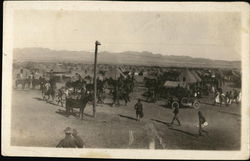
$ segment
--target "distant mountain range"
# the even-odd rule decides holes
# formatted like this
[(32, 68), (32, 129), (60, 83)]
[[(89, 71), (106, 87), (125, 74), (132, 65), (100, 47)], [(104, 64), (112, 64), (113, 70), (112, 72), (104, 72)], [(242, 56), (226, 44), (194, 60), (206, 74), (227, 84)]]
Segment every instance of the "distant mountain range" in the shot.
[[(234, 61), (214, 60), (202, 58), (195, 58), (187, 56), (179, 56), (167, 55), (155, 54), (146, 51), (142, 52), (129, 51), (118, 53), (108, 52), (98, 52), (98, 63), (107, 64), (118, 64), (141, 65), (154, 66), (189, 67), (201, 67), (224, 68), (240, 68), (241, 62), (239, 61)], [(94, 52), (80, 51), (54, 50), (46, 48), (15, 48), (13, 54), (14, 62), (30, 61), (39, 62), (60, 62), (93, 63), (94, 57)]]

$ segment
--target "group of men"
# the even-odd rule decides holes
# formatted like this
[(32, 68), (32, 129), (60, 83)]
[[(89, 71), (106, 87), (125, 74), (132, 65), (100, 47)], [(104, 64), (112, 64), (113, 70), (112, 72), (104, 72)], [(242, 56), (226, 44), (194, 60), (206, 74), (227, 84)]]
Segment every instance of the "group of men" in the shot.
[(241, 98), (241, 92), (238, 91), (234, 89), (233, 91), (229, 90), (231, 91), (228, 91), (224, 94), (221, 88), (217, 90), (216, 90), (214, 98), (214, 104), (219, 103), (221, 107), (223, 103), (224, 104), (226, 105), (224, 106), (227, 106), (233, 103), (239, 104), (238, 103), (240, 102)]
[(68, 127), (64, 130), (65, 134), (65, 135), (64, 139), (60, 140), (60, 141), (56, 147), (59, 148), (84, 148), (85, 146), (85, 145), (82, 139), (78, 134), (77, 130), (75, 129), (70, 128), (72, 127)]
[(130, 96), (131, 92), (133, 92), (134, 85), (134, 81), (133, 77), (128, 76), (126, 77), (121, 76), (116, 80), (115, 80), (111, 78), (110, 77), (109, 81), (108, 81), (111, 86), (111, 92), (113, 103), (112, 101), (112, 106), (115, 105), (119, 106), (120, 105), (120, 101), (121, 99), (125, 101), (125, 104), (126, 106), (129, 101), (130, 103)]
[[(26, 84), (28, 88), (32, 88), (33, 89), (38, 85), (39, 85), (40, 80), (41, 76), (38, 79), (38, 73), (36, 72), (24, 72), (23, 68), (22, 70), (21, 68), (20, 71), (16, 76), (16, 82), (17, 84), (15, 85), (22, 84), (22, 88), (25, 88)], [(31, 74), (28, 74), (29, 73)]]

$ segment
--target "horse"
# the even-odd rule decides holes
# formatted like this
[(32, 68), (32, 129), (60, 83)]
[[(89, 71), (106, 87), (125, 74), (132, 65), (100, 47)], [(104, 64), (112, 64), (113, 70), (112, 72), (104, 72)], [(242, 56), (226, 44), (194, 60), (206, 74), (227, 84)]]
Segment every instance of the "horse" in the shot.
[(20, 85), (21, 84), (22, 85), (22, 89), (24, 89), (27, 83), (28, 86), (30, 83), (30, 79), (26, 78), (24, 79), (16, 79), (15, 84), (17, 89), (19, 84)]
[[(47, 103), (50, 98), (51, 97), (52, 97), (52, 101), (54, 101), (55, 93), (55, 89), (53, 89), (51, 85), (50, 86), (50, 82), (49, 84), (48, 82), (44, 84), (42, 90), (42, 96), (44, 101), (45, 99)], [(46, 96), (48, 96), (47, 100), (46, 97)]]
[(66, 96), (65, 91), (65, 87), (61, 87), (60, 90), (59, 88), (56, 95), (57, 99), (57, 104), (61, 103), (62, 108), (63, 106), (63, 101), (64, 103), (63, 98), (65, 94)]
[(38, 79), (33, 78), (31, 81), (32, 85), (32, 89), (33, 89), (37, 88), (35, 87), (41, 84), (40, 80)]
[(81, 93), (79, 98), (74, 98), (68, 94), (66, 96), (66, 112), (69, 117), (70, 113), (73, 113), (73, 109), (75, 108), (79, 108), (79, 116), (82, 120), (83, 118), (84, 110), (88, 102), (93, 100), (92, 96), (88, 91), (84, 93), (84, 92)]
[(116, 105), (115, 104), (119, 106), (120, 106), (120, 100), (123, 100), (125, 104), (126, 107), (127, 105), (127, 103), (130, 102), (129, 92), (123, 89), (114, 89), (112, 92), (113, 97), (113, 101), (112, 106)]

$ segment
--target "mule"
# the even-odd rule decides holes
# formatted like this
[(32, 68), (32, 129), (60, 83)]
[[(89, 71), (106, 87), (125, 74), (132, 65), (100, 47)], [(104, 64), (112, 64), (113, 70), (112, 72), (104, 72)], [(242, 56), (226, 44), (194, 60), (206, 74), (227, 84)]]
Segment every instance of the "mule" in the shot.
[(75, 108), (79, 108), (79, 116), (82, 120), (83, 118), (84, 110), (88, 102), (92, 101), (93, 99), (91, 94), (87, 92), (85, 93), (82, 92), (80, 96), (80, 98), (74, 98), (71, 96), (66, 96), (66, 112), (68, 117), (71, 114), (69, 113), (73, 113), (73, 109)]
[(38, 79), (33, 79), (31, 80), (32, 88), (33, 89), (34, 89), (41, 84), (40, 80)]
[[(53, 102), (54, 101), (55, 95), (55, 89), (52, 88), (50, 84), (51, 83), (46, 83), (45, 85), (44, 83), (42, 90), (42, 96), (44, 101), (45, 99), (47, 103), (51, 97)], [(47, 100), (46, 98), (47, 95)]]
[(26, 86), (27, 84), (29, 88), (30, 80), (26, 78), (27, 79), (16, 79), (15, 84), (17, 89), (19, 84), (20, 85), (21, 84), (23, 90)]

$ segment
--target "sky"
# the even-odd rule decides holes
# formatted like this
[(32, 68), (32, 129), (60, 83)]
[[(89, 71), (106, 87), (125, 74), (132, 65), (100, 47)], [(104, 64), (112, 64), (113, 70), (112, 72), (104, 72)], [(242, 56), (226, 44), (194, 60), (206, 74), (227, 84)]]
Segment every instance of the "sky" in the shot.
[(97, 39), (102, 45), (99, 47), (99, 51), (121, 52), (126, 51), (148, 51), (156, 54), (169, 55), (182, 55), (194, 57), (224, 60), (240, 60), (240, 40), (241, 22), (239, 13), (233, 12), (142, 12), (116, 12), (104, 11), (100, 12), (92, 11), (71, 11), (61, 10), (57, 11), (35, 10), (22, 10), (14, 12), (14, 27), (13, 31), (14, 43), (14, 48), (37, 47), (48, 48), (56, 50), (90, 51), (94, 51), (94, 43)]

